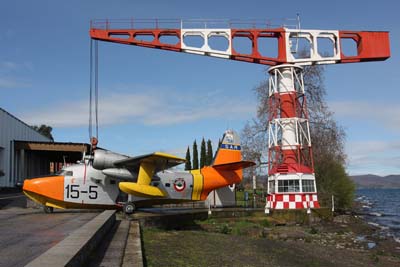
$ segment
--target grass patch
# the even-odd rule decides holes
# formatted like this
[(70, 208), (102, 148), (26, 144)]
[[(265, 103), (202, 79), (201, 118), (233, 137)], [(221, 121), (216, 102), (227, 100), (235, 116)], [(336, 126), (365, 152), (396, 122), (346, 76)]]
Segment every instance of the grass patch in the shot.
[(269, 220), (265, 219), (264, 218), (261, 222), (261, 225), (264, 227), (271, 227), (272, 224), (271, 224)]
[(232, 228), (230, 228), (228, 224), (223, 224), (219, 226), (218, 231), (219, 232), (223, 234), (230, 234), (232, 232)]
[[(195, 221), (198, 227), (179, 230), (166, 230), (150, 227), (142, 228), (143, 247), (144, 255), (147, 266), (219, 266), (311, 266), (336, 267), (340, 258), (341, 266), (392, 266), (386, 264), (385, 256), (381, 256), (379, 252), (358, 252), (350, 250), (336, 249), (332, 246), (322, 246), (313, 240), (328, 229), (319, 227), (301, 226), (291, 226), (277, 227), (271, 226), (271, 218), (252, 216), (254, 217), (213, 218), (202, 221)], [(297, 231), (304, 232), (305, 236), (301, 234), (301, 241), (296, 239)]]

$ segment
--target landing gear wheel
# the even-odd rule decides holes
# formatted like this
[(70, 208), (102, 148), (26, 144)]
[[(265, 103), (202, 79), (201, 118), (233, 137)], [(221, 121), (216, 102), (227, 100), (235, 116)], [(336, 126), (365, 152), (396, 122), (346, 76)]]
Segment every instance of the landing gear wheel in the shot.
[(125, 203), (123, 206), (123, 209), (124, 213), (129, 215), (134, 213), (134, 212), (136, 208), (135, 204), (131, 202), (127, 202), (129, 203)]
[(43, 208), (45, 213), (50, 214), (48, 213), (53, 213), (54, 209), (53, 207), (45, 206)]

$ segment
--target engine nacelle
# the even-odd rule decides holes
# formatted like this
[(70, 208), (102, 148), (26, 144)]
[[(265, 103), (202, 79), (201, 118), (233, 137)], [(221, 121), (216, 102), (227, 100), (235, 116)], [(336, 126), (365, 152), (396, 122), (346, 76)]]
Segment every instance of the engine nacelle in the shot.
[(126, 169), (122, 168), (108, 168), (103, 170), (102, 169), (102, 173), (110, 177), (117, 178), (115, 179), (130, 180), (136, 180), (137, 178), (137, 174), (132, 173)]
[(106, 150), (95, 150), (93, 162), (93, 168), (98, 169), (96, 170), (101, 170), (109, 168), (115, 168), (114, 162), (120, 160), (126, 159), (130, 157), (123, 155)]

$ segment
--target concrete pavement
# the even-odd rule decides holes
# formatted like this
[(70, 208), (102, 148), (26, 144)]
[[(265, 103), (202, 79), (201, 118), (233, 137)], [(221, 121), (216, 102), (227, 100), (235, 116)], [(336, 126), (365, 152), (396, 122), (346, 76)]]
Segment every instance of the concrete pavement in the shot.
[(105, 235), (115, 223), (115, 210), (106, 210), (84, 225), (70, 234), (61, 242), (51, 248), (31, 262), (26, 265), (28, 267), (44, 267), (67, 266), (84, 266), (91, 252), (95, 250)]
[(52, 214), (45, 214), (42, 210), (36, 209), (11, 208), (0, 210), (0, 266), (23, 266), (65, 238), (68, 234), (77, 229), (95, 217), (99, 213), (78, 212), (70, 212), (58, 211)]

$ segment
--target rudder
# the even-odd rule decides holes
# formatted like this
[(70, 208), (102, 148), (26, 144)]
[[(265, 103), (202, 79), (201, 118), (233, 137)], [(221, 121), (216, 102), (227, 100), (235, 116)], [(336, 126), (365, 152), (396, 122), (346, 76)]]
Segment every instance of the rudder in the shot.
[(239, 162), (242, 160), (241, 149), (240, 139), (238, 134), (232, 130), (228, 130), (224, 133), (222, 141), (219, 147), (215, 157), (212, 165), (218, 165), (230, 163), (235, 162)]

